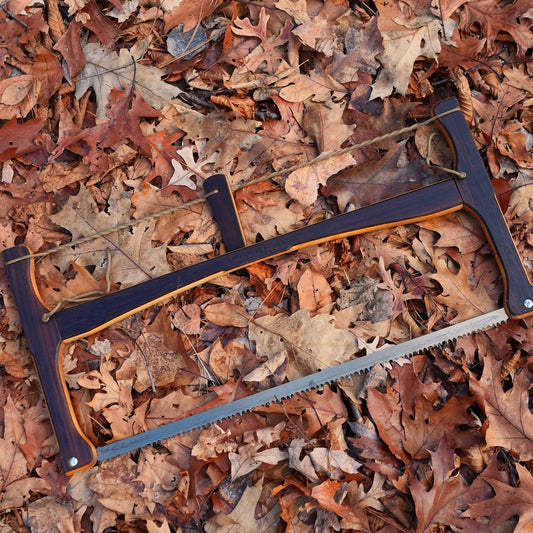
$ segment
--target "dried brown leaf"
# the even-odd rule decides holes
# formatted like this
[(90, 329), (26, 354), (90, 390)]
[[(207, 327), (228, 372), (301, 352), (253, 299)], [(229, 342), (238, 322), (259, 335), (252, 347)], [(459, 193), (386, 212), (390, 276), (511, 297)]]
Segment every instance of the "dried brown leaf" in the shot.
[(506, 391), (502, 388), (500, 366), (494, 357), (487, 356), (483, 360), (484, 367), (483, 374), (479, 381), (475, 379), (470, 379), (470, 387), (476, 398), (477, 402), (485, 412), (487, 419), (484, 427), (485, 431), (485, 439), (489, 447), (502, 447), (509, 450), (523, 461), (530, 461), (533, 457), (533, 417), (529, 405), (529, 390), (531, 383), (531, 375), (526, 366), (519, 369), (515, 376), (512, 388)]

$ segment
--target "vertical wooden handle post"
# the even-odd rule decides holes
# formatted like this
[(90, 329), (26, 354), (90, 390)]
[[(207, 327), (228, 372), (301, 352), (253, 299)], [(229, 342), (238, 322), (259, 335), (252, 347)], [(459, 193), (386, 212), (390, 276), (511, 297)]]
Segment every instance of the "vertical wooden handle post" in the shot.
[(95, 448), (82, 432), (75, 416), (68, 391), (65, 383), (62, 365), (62, 352), (64, 345), (55, 320), (52, 316), (48, 322), (43, 322), (42, 317), (48, 310), (41, 302), (35, 283), (33, 259), (28, 258), (9, 264), (9, 261), (31, 254), (27, 247), (19, 246), (2, 251), (5, 263), (6, 261), (10, 285), (14, 295), (26, 340), (33, 357), (60, 449), (60, 456), (67, 475), (93, 465), (97, 461)]
[[(520, 318), (533, 312), (533, 289), (497, 201), (489, 177), (462, 113), (458, 111), (440, 118), (439, 122), (454, 153), (456, 170), (467, 174), (464, 179), (457, 178), (456, 183), (466, 210), (472, 213), (481, 224), (497, 260), (504, 282), (505, 291), (504, 306), (509, 316), (515, 318)], [(452, 98), (439, 103), (434, 110), (437, 115), (458, 107), (458, 101)]]

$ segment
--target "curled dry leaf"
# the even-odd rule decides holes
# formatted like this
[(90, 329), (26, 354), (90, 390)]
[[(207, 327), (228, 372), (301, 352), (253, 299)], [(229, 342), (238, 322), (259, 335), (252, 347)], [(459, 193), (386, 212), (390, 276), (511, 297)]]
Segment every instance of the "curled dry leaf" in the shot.
[(25, 118), (28, 114), (37, 103), (39, 92), (41, 87), (41, 83), (30, 75), (23, 75), (0, 80), (0, 119), (8, 120), (15, 118)]

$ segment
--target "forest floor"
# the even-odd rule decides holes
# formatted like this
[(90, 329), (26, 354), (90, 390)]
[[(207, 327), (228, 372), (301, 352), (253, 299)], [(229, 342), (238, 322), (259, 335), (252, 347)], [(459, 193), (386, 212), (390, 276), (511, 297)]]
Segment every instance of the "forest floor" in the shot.
[[(22, 244), (36, 254), (35, 283), (55, 325), (62, 317), (59, 307), (135, 285), (224, 254), (228, 251), (202, 190), (208, 176), (219, 173), (228, 176), (246, 243), (252, 245), (410, 191), (461, 178), (453, 174), (453, 154), (436, 124), (427, 122), (436, 103), (455, 96), (475, 142), (464, 158), (475, 163), (478, 150), (525, 270), (503, 273), (480, 222), (462, 209), (419, 221), (420, 203), (413, 200), (404, 217), (386, 202), (365, 232), (309, 246), (225, 273), (128, 316), (66, 344), (54, 375), (62, 376), (71, 406), (54, 422), (57, 428), (73, 416), (91, 445), (97, 448), (397, 344), (400, 357), (404, 342), (499, 309), (509, 282), (533, 270), (533, 9), (529, 0), (333, 0), (196, 0), (7, 0), (0, 9), (0, 164), (0, 242), (3, 249)], [(326, 385), (94, 465), (82, 464), (68, 477), (19, 317), (28, 302), (14, 300), (5, 266), (0, 271), (0, 533), (19, 532), (329, 532), (533, 532), (532, 317), (518, 318)], [(492, 208), (491, 221), (501, 216)]]

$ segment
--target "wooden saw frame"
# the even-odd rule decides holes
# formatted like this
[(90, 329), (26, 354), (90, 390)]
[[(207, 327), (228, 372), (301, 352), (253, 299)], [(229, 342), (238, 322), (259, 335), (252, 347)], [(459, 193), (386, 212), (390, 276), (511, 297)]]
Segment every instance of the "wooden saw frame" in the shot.
[(3, 255), (25, 336), (36, 366), (60, 449), (60, 456), (67, 475), (91, 467), (98, 460), (95, 445), (83, 434), (73, 409), (62, 370), (62, 357), (67, 345), (76, 340), (98, 332), (128, 316), (222, 275), (261, 261), (309, 246), (382, 228), (416, 222), (463, 209), (473, 214), (484, 230), (498, 263), (504, 283), (504, 306), (509, 317), (520, 318), (533, 312), (533, 290), (496, 199), (489, 178), (466, 123), (455, 98), (438, 103), (434, 110), (435, 115), (450, 112), (438, 120), (453, 152), (456, 170), (464, 174), (464, 178), (454, 176), (442, 181), (256, 244), (246, 245), (230, 186), (225, 176), (216, 174), (205, 181), (204, 189), (213, 194), (208, 198), (227, 250), (225, 254), (99, 298), (55, 313), (46, 321), (42, 320), (48, 311), (39, 294), (35, 280), (33, 259), (27, 247), (19, 246), (4, 250)]

